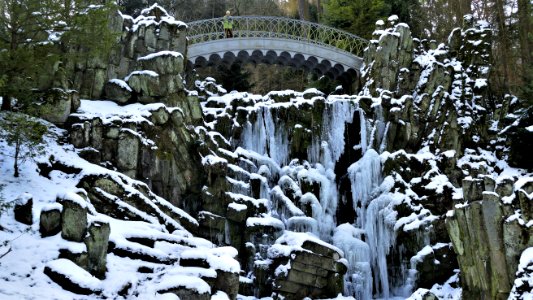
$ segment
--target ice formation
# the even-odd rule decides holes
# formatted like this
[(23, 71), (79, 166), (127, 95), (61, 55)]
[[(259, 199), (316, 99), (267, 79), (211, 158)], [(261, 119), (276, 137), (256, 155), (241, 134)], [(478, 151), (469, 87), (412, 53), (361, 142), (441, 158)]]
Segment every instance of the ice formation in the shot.
[[(267, 101), (256, 103), (254, 108), (255, 114), (245, 122), (239, 145), (241, 154), (247, 151), (250, 158), (260, 163), (259, 173), (265, 176), (261, 186), (261, 197), (270, 200), (270, 214), (284, 223), (287, 230), (297, 232), (308, 232), (344, 251), (348, 266), (348, 271), (345, 277), (345, 294), (354, 296), (358, 299), (372, 299), (374, 291), (379, 297), (389, 298), (391, 288), (389, 280), (386, 256), (395, 241), (394, 225), (397, 217), (391, 207), (394, 198), (389, 192), (383, 178), (380, 153), (385, 147), (384, 137), (387, 129), (383, 120), (381, 107), (378, 100), (373, 106), (374, 115), (367, 118), (363, 109), (359, 108), (359, 98), (336, 96), (330, 96), (326, 101), (322, 116), (321, 133), (313, 135), (311, 143), (307, 150), (307, 161), (292, 160), (289, 136), (285, 124), (277, 118), (281, 104), (273, 104)], [(362, 157), (350, 166), (347, 171), (351, 186), (353, 208), (356, 213), (356, 217), (351, 224), (346, 223), (337, 227), (338, 193), (335, 170), (336, 165), (348, 146), (361, 151)], [(346, 145), (346, 127), (357, 125), (360, 129), (357, 145)], [(318, 182), (319, 193), (302, 193), (301, 184), (311, 185)], [(307, 212), (301, 211), (305, 207), (309, 207)], [(295, 101), (306, 101), (301, 98)], [(353, 124), (357, 119), (359, 124)]]

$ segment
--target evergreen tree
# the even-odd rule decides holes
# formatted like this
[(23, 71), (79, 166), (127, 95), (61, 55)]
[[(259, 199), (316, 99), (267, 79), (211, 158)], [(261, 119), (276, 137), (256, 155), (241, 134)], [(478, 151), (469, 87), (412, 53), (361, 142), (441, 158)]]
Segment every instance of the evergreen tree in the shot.
[(28, 159), (32, 159), (44, 151), (43, 140), (44, 135), (47, 131), (47, 127), (41, 123), (28, 117), (28, 116), (20, 113), (6, 112), (0, 118), (1, 128), (4, 128), (0, 132), (0, 138), (4, 139), (9, 146), (14, 146), (15, 152), (11, 155), (14, 159), (14, 177), (19, 177), (19, 163)]
[(323, 22), (331, 26), (351, 32), (365, 38), (370, 38), (372, 33), (375, 28), (375, 21), (388, 17), (390, 13), (390, 9), (386, 4), (384, 0), (328, 0), (324, 2), (324, 9)]
[(390, 15), (398, 15), (400, 22), (406, 23), (409, 25), (414, 36), (420, 36), (422, 31), (421, 26), (422, 13), (420, 7), (420, 0), (385, 0)]
[[(54, 76), (61, 74), (61, 68), (65, 68), (68, 64), (72, 65), (81, 59), (87, 59), (95, 54), (107, 51), (114, 37), (108, 28), (109, 13), (115, 7), (111, 3), (103, 5), (91, 5), (90, 1), (84, 0), (0, 0), (0, 94), (3, 98), (2, 110), (10, 110), (13, 98), (23, 107), (32, 101), (32, 90), (49, 87), (55, 80)], [(62, 80), (64, 84), (68, 85), (68, 80)], [(59, 86), (64, 89), (70, 86)]]

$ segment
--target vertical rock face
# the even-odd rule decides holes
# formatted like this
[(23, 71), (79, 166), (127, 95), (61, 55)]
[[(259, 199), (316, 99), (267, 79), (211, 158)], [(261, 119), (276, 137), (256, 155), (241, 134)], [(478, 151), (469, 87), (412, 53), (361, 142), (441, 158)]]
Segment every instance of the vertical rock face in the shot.
[[(387, 127), (385, 149), (394, 153), (385, 160), (384, 176), (390, 174), (396, 177), (396, 188), (411, 190), (424, 199), (412, 199), (429, 213), (427, 221), (434, 227), (424, 239), (430, 241), (451, 242), (458, 259), (464, 299), (506, 299), (509, 295), (521, 253), (530, 245), (531, 230), (529, 212), (530, 200), (521, 202), (519, 198), (531, 200), (528, 175), (523, 170), (510, 177), (504, 174), (516, 172), (504, 162), (511, 148), (503, 136), (524, 132), (519, 126), (526, 121), (511, 114), (515, 128), (504, 120), (511, 109), (522, 115), (512, 97), (498, 100), (494, 109), (487, 94), (490, 65), (492, 31), (483, 23), (471, 23), (472, 28), (454, 29), (447, 43), (424, 49), (424, 42), (411, 38), (405, 25), (396, 25), (391, 28), (377, 30), (365, 58), (363, 95), (380, 96)], [(420, 240), (420, 234), (409, 225), (399, 225), (409, 219), (403, 203), (398, 209), (398, 242), (407, 249), (419, 247), (410, 243)], [(418, 258), (426, 256), (421, 250), (410, 262), (411, 268), (419, 271), (418, 277), (427, 277), (423, 273), (431, 269)], [(432, 158), (407, 153), (420, 153), (420, 149), (436, 156)], [(445, 223), (443, 215), (451, 209)], [(521, 165), (528, 168), (528, 160)], [(448, 272), (440, 266), (439, 272)]]
[(46, 91), (35, 94), (39, 99), (45, 103), (42, 107), (42, 111), (43, 113), (41, 117), (46, 120), (55, 124), (62, 125), (67, 119), (70, 114), (78, 109), (80, 104), (79, 96), (78, 92), (73, 90), (67, 91), (57, 88), (53, 88)]
[(106, 84), (96, 94), (83, 87), (96, 85), (90, 81), (95, 78), (87, 75), (93, 71), (88, 65), (79, 75), (82, 96), (93, 97), (103, 96), (120, 104), (139, 102), (144, 104), (163, 103), (147, 108), (148, 114), (143, 120), (127, 120), (115, 118), (78, 116), (72, 115), (68, 121), (71, 142), (78, 148), (82, 148), (82, 156), (91, 162), (103, 164), (112, 164), (121, 172), (131, 177), (145, 181), (154, 192), (167, 199), (176, 206), (189, 208), (195, 214), (203, 175), (197, 150), (197, 135), (191, 126), (202, 123), (202, 114), (198, 98), (185, 92), (181, 75), (184, 69), (183, 61), (186, 50), (186, 25), (172, 18), (159, 6), (153, 5), (134, 19), (128, 16), (117, 15), (114, 20), (124, 24), (121, 28), (122, 35), (115, 51), (111, 55), (109, 64), (102, 64), (107, 70)]
[(507, 179), (502, 181), (497, 193), (490, 190), (483, 192), (483, 197), (465, 197), (466, 205), (457, 205), (448, 215), (446, 222), (447, 229), (457, 254), (459, 265), (463, 274), (465, 298), (476, 298), (507, 299), (514, 281), (520, 254), (527, 248), (533, 246), (532, 238), (533, 230), (527, 225), (532, 215), (528, 213), (519, 214), (527, 211), (527, 207), (523, 207), (519, 201), (504, 203), (500, 200), (506, 197), (517, 199), (520, 193), (527, 194), (526, 190), (532, 190), (533, 186), (529, 184), (513, 191), (513, 183), (509, 194)]
[(196, 149), (197, 134), (189, 128), (185, 120), (187, 118), (181, 110), (158, 105), (152, 108), (147, 108), (145, 115), (141, 120), (118, 119), (112, 115), (100, 117), (81, 115), (70, 115), (70, 140), (75, 147), (86, 150), (81, 152), (82, 157), (94, 163), (116, 166), (117, 170), (130, 177), (142, 180), (157, 194), (165, 198), (178, 207), (195, 207), (195, 203), (199, 197), (201, 183), (204, 179), (199, 155)]
[[(87, 61), (86, 65), (79, 65), (75, 71), (75, 84), (83, 98), (100, 99), (106, 91), (108, 97), (117, 96), (119, 102), (124, 102), (127, 94), (133, 92), (129, 89), (124, 87), (122, 92), (109, 84), (109, 80), (125, 78), (134, 71), (141, 70), (151, 70), (159, 73), (158, 81), (163, 81), (163, 86), (158, 84), (154, 88), (160, 91), (171, 91), (168, 87), (174, 86), (179, 88), (182, 83), (180, 75), (183, 69), (183, 56), (170, 59), (163, 57), (152, 61), (141, 58), (148, 54), (171, 50), (176, 53), (186, 54), (186, 25), (170, 17), (164, 9), (159, 6), (155, 5), (142, 11), (140, 16), (135, 19), (117, 12), (111, 18), (111, 30), (119, 34), (116, 46), (109, 55)], [(144, 94), (150, 93), (150, 90), (143, 90), (142, 99), (147, 99)], [(163, 96), (161, 93), (153, 96)]]

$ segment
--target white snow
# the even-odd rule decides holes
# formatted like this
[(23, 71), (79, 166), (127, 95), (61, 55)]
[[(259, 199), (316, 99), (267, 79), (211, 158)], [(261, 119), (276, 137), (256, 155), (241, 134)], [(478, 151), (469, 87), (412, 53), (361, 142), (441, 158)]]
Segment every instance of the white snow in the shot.
[(167, 275), (160, 279), (157, 285), (157, 290), (170, 290), (176, 288), (184, 288), (195, 291), (200, 294), (211, 293), (211, 288), (205, 281), (200, 278), (195, 277), (191, 276), (181, 275)]
[(132, 90), (130, 86), (123, 80), (119, 79), (110, 79), (109, 82), (119, 86), (120, 87), (125, 90), (129, 92), (132, 92)]
[(246, 226), (249, 227), (254, 227), (258, 226), (267, 227), (272, 227), (280, 230), (284, 230), (285, 226), (283, 222), (273, 217), (269, 216), (264, 216), (262, 217), (249, 217), (246, 221)]
[(164, 56), (171, 56), (176, 58), (179, 57), (183, 58), (183, 55), (180, 53), (175, 51), (171, 51), (165, 50), (166, 51), (161, 51), (149, 54), (148, 55), (137, 58), (138, 61), (151, 60), (155, 58), (161, 57)]
[(87, 288), (93, 291), (97, 291), (101, 289), (102, 284), (100, 280), (93, 276), (85, 270), (80, 267), (73, 262), (67, 259), (58, 259), (49, 262), (45, 265), (50, 269), (55, 272), (63, 275), (69, 279), (69, 280), (83, 288)]
[(127, 82), (128, 82), (131, 77), (134, 76), (144, 76), (155, 77), (159, 77), (159, 74), (151, 70), (139, 70), (131, 72), (129, 75), (127, 75), (124, 80)]
[[(516, 278), (513, 285), (510, 295), (508, 299), (512, 300), (525, 299), (533, 299), (533, 247), (529, 247), (522, 252), (519, 263), (518, 269), (516, 273)], [(524, 291), (520, 293), (518, 290)]]
[(89, 119), (100, 118), (103, 124), (110, 124), (117, 121), (124, 123), (130, 122), (135, 123), (141, 123), (146, 122), (149, 124), (153, 124), (149, 119), (153, 111), (156, 111), (162, 108), (166, 110), (170, 113), (176, 109), (172, 108), (167, 108), (161, 103), (148, 104), (144, 105), (139, 103), (123, 106), (119, 106), (116, 102), (108, 101), (81, 100), (81, 105), (77, 112), (72, 115), (84, 119)]

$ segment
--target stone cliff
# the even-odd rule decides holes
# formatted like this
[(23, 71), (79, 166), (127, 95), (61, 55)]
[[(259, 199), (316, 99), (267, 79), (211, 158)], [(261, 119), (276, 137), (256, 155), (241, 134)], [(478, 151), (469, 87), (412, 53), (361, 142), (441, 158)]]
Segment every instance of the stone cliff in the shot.
[[(111, 25), (121, 33), (110, 56), (75, 67), (73, 75), (81, 97), (110, 101), (79, 100), (76, 93), (61, 93), (62, 113), (48, 118), (67, 129), (65, 151), (73, 154), (49, 155), (38, 164), (40, 176), (53, 181), (63, 176), (73, 182), (73, 192), (35, 201), (24, 197), (14, 210), (14, 218), (26, 224), (34, 223), (32, 211), (38, 211), (39, 236), (48, 237), (61, 233), (61, 242), (68, 241), (42, 270), (55, 282), (73, 293), (116, 297), (173, 294), (185, 299), (209, 299), (216, 296), (236, 299), (237, 295), (282, 299), (331, 298), (341, 293), (361, 299), (399, 297), (425, 299), (452, 297), (444, 287), (461, 288), (463, 299), (502, 299), (531, 293), (528, 261), (519, 257), (531, 248), (533, 183), (531, 160), (523, 159), (531, 142), (531, 109), (520, 108), (518, 100), (510, 95), (500, 99), (488, 94), (492, 30), (466, 16), (464, 28), (454, 30), (446, 43), (439, 45), (412, 37), (408, 26), (391, 17), (387, 24), (378, 21), (361, 73), (362, 89), (358, 95), (325, 95), (319, 90), (270, 92), (265, 96), (226, 91), (212, 80), (196, 81), (194, 91), (186, 90), (183, 78), (186, 49), (186, 25), (170, 17), (156, 4), (136, 18), (116, 14)], [(81, 269), (97, 278), (89, 284), (63, 269)], [(116, 288), (109, 277), (123, 270), (133, 273)]]

